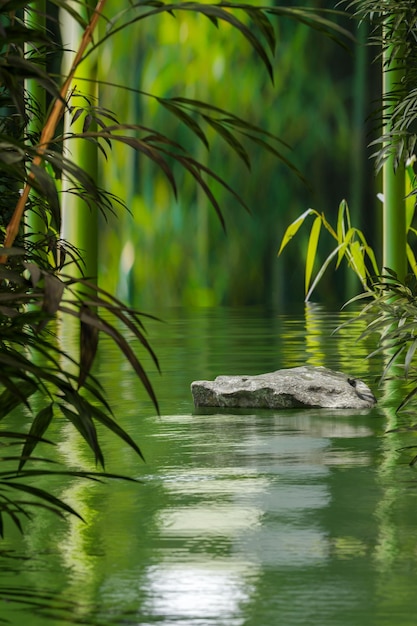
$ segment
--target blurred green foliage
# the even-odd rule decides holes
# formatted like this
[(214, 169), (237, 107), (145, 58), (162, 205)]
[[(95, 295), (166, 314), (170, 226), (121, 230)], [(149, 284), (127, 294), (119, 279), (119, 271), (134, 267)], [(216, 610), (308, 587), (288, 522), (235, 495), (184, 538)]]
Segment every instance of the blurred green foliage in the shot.
[[(123, 145), (114, 146), (111, 157), (103, 169), (102, 176), (111, 182), (114, 193), (124, 199), (131, 212), (108, 220), (101, 225), (101, 275), (104, 286), (137, 306), (240, 304), (281, 304), (301, 297), (303, 285), (301, 250), (308, 249), (302, 243), (283, 259), (277, 259), (278, 244), (288, 223), (310, 206), (329, 215), (336, 212), (341, 198), (354, 195), (358, 206), (350, 206), (353, 216), (366, 204), (370, 218), (374, 182), (365, 192), (357, 174), (358, 161), (366, 171), (369, 167), (365, 146), (365, 110), (355, 110), (355, 101), (370, 101), (369, 89), (365, 100), (362, 93), (372, 80), (358, 66), (355, 49), (347, 50), (322, 34), (288, 19), (276, 18), (278, 41), (274, 67), (275, 79), (272, 83), (247, 42), (227, 24), (222, 23), (218, 29), (202, 15), (179, 12), (174, 16), (164, 14), (139, 22), (108, 40), (101, 50), (101, 81), (129, 85), (132, 91), (101, 86), (102, 103), (124, 121), (152, 126), (195, 148), (196, 158), (214, 168), (244, 199), (253, 214), (246, 214), (226, 190), (212, 187), (225, 215), (227, 231), (225, 235), (215, 213), (189, 176), (178, 171), (180, 196), (176, 202), (162, 174), (150, 161), (129, 153)], [(277, 135), (291, 147), (282, 151), (302, 172), (310, 186), (305, 185), (283, 164), (265, 150), (251, 146), (252, 168), (251, 173), (219, 137), (210, 142), (210, 153), (182, 123), (151, 98), (138, 94), (135, 89), (161, 97), (183, 96), (205, 101), (228, 110)], [(330, 302), (344, 298), (342, 280), (338, 291), (331, 282), (321, 285), (320, 295)], [(309, 6), (334, 8), (334, 3), (324, 0)], [(116, 0), (109, 0), (108, 13), (116, 12)]]

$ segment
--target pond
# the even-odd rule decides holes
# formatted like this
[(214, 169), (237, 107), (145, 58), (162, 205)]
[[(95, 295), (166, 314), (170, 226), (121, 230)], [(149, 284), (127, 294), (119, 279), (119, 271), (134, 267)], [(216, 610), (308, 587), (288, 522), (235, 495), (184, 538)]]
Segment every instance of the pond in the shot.
[[(15, 626), (57, 626), (70, 623), (181, 626), (415, 626), (415, 574), (417, 570), (417, 536), (414, 529), (417, 507), (417, 475), (408, 462), (414, 457), (412, 434), (386, 431), (409, 423), (394, 413), (401, 390), (375, 384), (382, 364), (365, 358), (370, 346), (356, 341), (361, 328), (357, 321), (333, 335), (332, 331), (352, 314), (328, 312), (311, 304), (304, 312), (289, 315), (261, 309), (171, 310), (161, 312), (163, 323), (148, 321), (149, 338), (161, 362), (162, 377), (148, 364), (162, 412), (159, 418), (138, 382), (116, 349), (106, 342), (100, 347), (98, 373), (121, 425), (137, 440), (145, 457), (145, 463), (120, 441), (102, 433), (108, 472), (128, 474), (140, 480), (139, 484), (113, 480), (104, 484), (70, 480), (65, 483), (42, 481), (84, 516), (85, 524), (74, 518), (58, 520), (43, 511), (27, 524), (23, 539), (9, 527), (1, 547), (0, 620)], [(239, 411), (194, 411), (190, 390), (191, 380), (213, 378), (219, 374), (254, 374), (306, 363), (329, 366), (365, 380), (381, 400), (376, 408), (359, 414), (326, 410)], [(70, 427), (57, 423), (58, 455), (75, 468), (93, 469), (88, 451)]]

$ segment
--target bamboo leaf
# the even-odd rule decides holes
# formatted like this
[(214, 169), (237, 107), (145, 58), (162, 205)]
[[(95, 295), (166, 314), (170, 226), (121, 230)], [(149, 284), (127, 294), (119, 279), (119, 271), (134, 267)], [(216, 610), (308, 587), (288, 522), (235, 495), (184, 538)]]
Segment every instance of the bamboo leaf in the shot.
[(226, 231), (226, 227), (224, 218), (219, 204), (208, 185), (202, 177), (199, 171), (198, 164), (192, 160), (184, 157), (177, 156), (176, 158), (181, 164), (193, 177), (199, 185), (206, 195), (211, 204), (215, 210), (222, 226), (223, 230)]
[(61, 403), (58, 405), (64, 415), (76, 428), (85, 440), (93, 452), (95, 457), (96, 463), (99, 463), (104, 468), (105, 464), (103, 455), (98, 440), (95, 426), (90, 416), (84, 412), (82, 415), (71, 410)]
[(243, 161), (250, 171), (251, 165), (248, 153), (240, 142), (235, 138), (233, 134), (224, 127), (219, 121), (215, 120), (209, 116), (203, 115), (203, 117), (209, 125), (213, 127), (216, 131), (231, 147), (236, 153)]
[[(402, 401), (398, 407), (396, 411), (397, 412), (401, 411), (417, 394), (417, 386), (410, 391)], [(413, 460), (414, 464), (417, 460), (417, 455)]]
[(363, 251), (359, 242), (354, 240), (349, 247), (349, 253), (350, 259), (349, 261), (352, 267), (359, 278), (362, 284), (366, 283), (367, 274), (364, 260)]
[(348, 249), (351, 244), (351, 240), (355, 233), (354, 229), (350, 228), (347, 233), (342, 233), (339, 241), (339, 232), (338, 235), (339, 249), (338, 256), (336, 264), (336, 269), (339, 267), (342, 260), (347, 254)]
[(337, 255), (339, 250), (339, 245), (329, 254), (325, 261), (320, 268), (310, 288), (305, 297), (305, 301), (308, 302), (314, 290), (324, 274), (326, 270), (333, 258)]
[(128, 360), (141, 381), (144, 387), (152, 401), (157, 411), (159, 412), (158, 402), (151, 384), (147, 375), (128, 342), (117, 330), (117, 329), (99, 316), (91, 318), (88, 313), (84, 311), (80, 311), (80, 320), (87, 316), (86, 322), (96, 325), (98, 329), (110, 336), (115, 342), (121, 350), (124, 355)]
[(40, 410), (33, 421), (22, 451), (21, 458), (19, 465), (19, 471), (23, 468), (26, 462), (30, 457), (38, 442), (42, 440), (44, 434), (52, 421), (53, 415), (53, 405), (51, 404), (41, 410)]
[(84, 521), (82, 517), (70, 506), (61, 500), (57, 498), (48, 492), (42, 489), (32, 486), (25, 484), (15, 482), (5, 481), (0, 481), (0, 485), (7, 486), (7, 488), (22, 491), (31, 495), (37, 497), (59, 509), (72, 514)]
[(8, 383), (8, 388), (3, 391), (0, 396), (0, 420), (4, 418), (9, 412), (21, 404), (25, 404), (28, 406), (27, 400), (31, 395), (37, 391), (37, 387), (35, 383), (28, 380), (24, 382), (20, 382), (19, 385), (15, 384), (9, 378)]
[(305, 291), (306, 295), (309, 291), (309, 288), (314, 265), (316, 259), (318, 243), (322, 224), (321, 216), (315, 217), (311, 230), (307, 250), (305, 274)]
[[(203, 164), (198, 162), (190, 157), (178, 159), (181, 163), (185, 160), (199, 173), (200, 171), (205, 172), (209, 176), (215, 180), (234, 197), (241, 206), (250, 214), (251, 212), (249, 208), (241, 197), (219, 176), (212, 170)], [(215, 204), (212, 203), (225, 230), (225, 225), (221, 212), (220, 207), (214, 197), (212, 196), (215, 202)]]
[(43, 311), (49, 315), (54, 315), (58, 310), (65, 288), (65, 284), (60, 279), (53, 275), (45, 272), (44, 277), (44, 290)]
[(293, 222), (288, 226), (285, 232), (279, 248), (278, 257), (282, 252), (289, 242), (296, 234), (306, 218), (308, 216), (312, 214), (319, 216), (319, 214), (313, 209), (310, 208), (307, 210)]
[(308, 188), (309, 184), (307, 180), (293, 163), (279, 151), (270, 144), (261, 138), (253, 135), (246, 132), (242, 132), (243, 135), (247, 137), (253, 142), (265, 149), (269, 152), (275, 156), (287, 166)]
[[(412, 341), (412, 342), (406, 353), (405, 359), (404, 362), (404, 375), (406, 379), (408, 377), (411, 364), (414, 357), (415, 352), (417, 348), (417, 338)], [(412, 326), (414, 327), (414, 321)]]
[(407, 254), (407, 258), (412, 271), (417, 277), (417, 261), (413, 251), (410, 245), (407, 242), (407, 249), (406, 247)]
[[(337, 240), (340, 245), (345, 239), (346, 228), (345, 230), (345, 217), (347, 209), (346, 201), (342, 201), (339, 205), (337, 220)], [(348, 228), (350, 228), (350, 224), (348, 224)]]
[(141, 451), (139, 447), (136, 443), (123, 428), (120, 427), (114, 420), (110, 418), (104, 413), (96, 407), (92, 406), (92, 411), (93, 417), (111, 431), (117, 436), (124, 441), (144, 460), (145, 460)]
[(88, 376), (97, 352), (99, 337), (99, 332), (97, 326), (89, 323), (86, 320), (97, 316), (88, 305), (83, 305), (82, 310), (84, 314), (80, 320), (80, 368), (78, 382), (78, 388), (81, 388), (84, 384)]
[(264, 12), (260, 11), (256, 8), (252, 9), (253, 8), (247, 6), (245, 9), (246, 13), (250, 16), (250, 18), (253, 22), (257, 26), (264, 36), (268, 43), (271, 53), (273, 54), (275, 53), (276, 43), (275, 30), (267, 16)]
[(207, 148), (209, 148), (209, 144), (206, 136), (203, 131), (199, 125), (191, 116), (169, 99), (163, 98), (157, 98), (157, 100), (161, 105), (172, 113), (177, 117), (200, 139)]

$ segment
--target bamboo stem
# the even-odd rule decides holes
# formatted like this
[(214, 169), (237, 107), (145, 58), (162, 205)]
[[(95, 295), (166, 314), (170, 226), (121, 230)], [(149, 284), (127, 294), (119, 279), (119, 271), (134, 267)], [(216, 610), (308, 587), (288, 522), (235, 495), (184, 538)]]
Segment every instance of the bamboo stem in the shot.
[[(403, 280), (407, 272), (406, 239), (406, 213), (405, 190), (405, 170), (404, 163), (400, 162), (396, 168), (395, 163), (395, 154), (391, 153), (383, 166), (383, 267), (388, 268), (396, 272), (399, 279)], [(391, 128), (390, 122), (393, 105), (386, 105), (395, 98), (395, 91), (399, 88), (404, 71), (394, 54), (393, 44), (385, 46), (383, 54), (383, 93), (384, 115), (386, 119), (384, 126), (384, 135), (388, 134)], [(386, 40), (389, 36), (390, 25), (388, 21), (384, 31)]]
[[(42, 129), (42, 120), (41, 116), (45, 116), (46, 110), (46, 93), (39, 81), (34, 78), (29, 78), (25, 80), (25, 87), (27, 96), (31, 100), (32, 108), (38, 105), (39, 111), (39, 120), (32, 110), (32, 116), (27, 125), (27, 131), (40, 134)], [(47, 229), (46, 223), (36, 211), (32, 209), (28, 213), (26, 221), (26, 232), (31, 241), (36, 242), (43, 239)], [(41, 31), (44, 31), (46, 26), (46, 0), (38, 0), (36, 10), (28, 6), (26, 10), (25, 19), (26, 24), (36, 28)], [(36, 48), (31, 43), (27, 42), (25, 46), (26, 53), (36, 52)], [(45, 70), (45, 58), (39, 61)]]
[[(92, 39), (93, 33), (104, 7), (106, 0), (98, 0), (95, 10), (87, 27), (83, 34), (81, 42), (68, 75), (60, 90), (60, 97), (56, 99), (50, 114), (42, 131), (38, 148), (37, 153), (32, 162), (32, 166), (40, 166), (44, 155), (53, 136), (65, 109), (67, 95), (77, 68), (81, 61), (85, 51)], [(35, 177), (32, 171), (30, 171), (27, 182), (17, 204), (12, 217), (7, 227), (4, 247), (7, 248), (12, 246), (19, 231), (20, 223), (22, 218), (32, 185), (31, 184)], [(0, 256), (0, 263), (6, 263), (7, 259), (7, 254)]]
[[(82, 266), (72, 263), (70, 272), (73, 277), (87, 276), (92, 281), (97, 281), (98, 271), (98, 208), (90, 203), (87, 207), (85, 200), (80, 196), (72, 193), (63, 193), (61, 209), (62, 217), (62, 239), (69, 241), (82, 253)], [(96, 145), (92, 142), (85, 140), (70, 139), (71, 133), (83, 132), (84, 117), (82, 114), (75, 122), (70, 120), (70, 112), (66, 111), (64, 118), (65, 137), (64, 150), (69, 153), (73, 162), (93, 179), (97, 181), (98, 169), (98, 153)], [(77, 72), (77, 78), (83, 81), (81, 98), (94, 104), (98, 99), (97, 70), (97, 55), (93, 54), (83, 61), (82, 65)], [(71, 48), (71, 43), (79, 40), (79, 24), (68, 14), (68, 18), (62, 26)], [(73, 185), (64, 173), (62, 179), (62, 188), (64, 192)], [(89, 127), (89, 132), (94, 132), (97, 124), (91, 123)], [(76, 101), (76, 94), (71, 96), (71, 104)], [(83, 101), (80, 106), (85, 106)], [(92, 0), (86, 0), (86, 4)]]

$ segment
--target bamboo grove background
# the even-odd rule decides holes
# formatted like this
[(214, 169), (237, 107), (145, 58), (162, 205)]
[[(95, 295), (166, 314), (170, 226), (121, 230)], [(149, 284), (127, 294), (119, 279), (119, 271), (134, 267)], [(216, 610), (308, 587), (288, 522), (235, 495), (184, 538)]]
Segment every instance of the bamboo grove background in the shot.
[[(230, 305), (263, 304), (281, 306), (303, 298), (303, 252), (306, 248), (301, 239), (278, 260), (277, 251), (285, 227), (310, 205), (329, 216), (336, 213), (342, 197), (348, 200), (355, 225), (364, 229), (377, 249), (379, 222), (376, 195), (378, 188), (367, 146), (372, 137), (369, 116), (379, 89), (380, 69), (368, 62), (366, 49), (359, 40), (367, 35), (348, 17), (344, 22), (358, 37), (358, 43), (346, 49), (329, 38), (301, 24), (280, 18), (277, 22), (279, 37), (274, 66), (274, 85), (243, 38), (223, 22), (218, 30), (203, 16), (179, 11), (176, 16), (162, 15), (138, 23), (108, 40), (99, 52), (98, 75), (101, 106), (112, 110), (120, 121), (153, 126), (190, 145), (199, 160), (218, 170), (251, 208), (249, 216), (224, 189), (213, 187), (226, 218), (226, 234), (207, 199), (188, 176), (178, 171), (179, 197), (176, 201), (162, 172), (146, 159), (139, 157), (123, 145), (113, 145), (109, 160), (99, 159), (99, 175), (111, 186), (111, 191), (125, 200), (130, 212), (118, 209), (117, 216), (100, 217), (99, 238), (100, 280), (104, 287), (138, 307), (156, 307), (168, 305)], [(162, 97), (185, 96), (226, 109), (280, 137), (290, 148), (281, 149), (308, 181), (304, 185), (294, 173), (265, 150), (251, 146), (252, 168), (250, 173), (222, 139), (208, 134), (211, 152), (173, 115), (145, 93)], [(331, 304), (343, 301), (353, 287), (341, 271), (320, 286), (316, 297)], [(121, 7), (115, 0), (109, 0), (106, 14), (115, 15)], [(307, 6), (334, 8), (332, 1), (308, 2)], [(82, 76), (76, 87), (82, 92)], [(113, 87), (127, 84), (130, 90)]]

